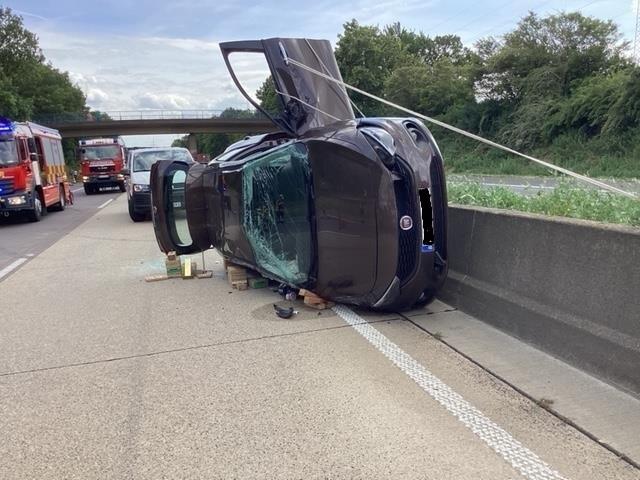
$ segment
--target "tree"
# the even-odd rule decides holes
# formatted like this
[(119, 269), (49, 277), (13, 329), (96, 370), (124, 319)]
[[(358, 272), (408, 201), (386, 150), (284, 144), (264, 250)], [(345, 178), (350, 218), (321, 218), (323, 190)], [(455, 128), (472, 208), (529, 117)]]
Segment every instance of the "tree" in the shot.
[(13, 13), (10, 9), (0, 7), (0, 114), (18, 120), (29, 119), (36, 115), (66, 112), (86, 112), (85, 97), (81, 90), (70, 82), (67, 72), (61, 72), (47, 63), (38, 45), (37, 37), (25, 28), (21, 17)]

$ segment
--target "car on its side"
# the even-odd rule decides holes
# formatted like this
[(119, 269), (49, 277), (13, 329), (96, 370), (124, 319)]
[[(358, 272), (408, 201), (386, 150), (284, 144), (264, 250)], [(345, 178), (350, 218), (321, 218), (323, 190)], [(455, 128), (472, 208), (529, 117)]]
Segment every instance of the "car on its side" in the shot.
[(178, 161), (187, 164), (195, 163), (190, 152), (186, 148), (176, 147), (168, 147), (164, 148), (141, 148), (130, 151), (127, 161), (127, 168), (123, 169), (123, 173), (128, 179), (126, 188), (128, 203), (128, 209), (130, 217), (134, 222), (140, 222), (151, 216), (150, 172), (152, 165), (159, 161)]
[[(233, 80), (244, 95), (279, 127), (279, 132), (249, 137), (228, 147), (226, 151), (206, 165), (172, 161), (159, 161), (152, 166), (151, 179), (154, 229), (161, 251), (188, 254), (214, 247), (229, 261), (257, 270), (261, 275), (296, 288), (305, 288), (326, 299), (386, 310), (404, 309), (431, 301), (447, 276), (447, 200), (442, 156), (430, 132), (420, 121), (410, 118), (355, 118), (345, 88), (295, 64), (299, 63), (338, 80), (342, 80), (329, 41), (275, 38), (266, 40), (221, 43), (220, 47)], [(265, 111), (241, 87), (228, 58), (238, 51), (265, 54), (282, 109), (277, 117)]]

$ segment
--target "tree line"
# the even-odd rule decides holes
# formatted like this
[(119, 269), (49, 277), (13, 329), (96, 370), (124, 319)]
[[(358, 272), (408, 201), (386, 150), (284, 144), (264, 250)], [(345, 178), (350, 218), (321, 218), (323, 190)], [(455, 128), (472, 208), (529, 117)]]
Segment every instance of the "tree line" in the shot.
[[(520, 20), (513, 30), (498, 38), (489, 36), (467, 47), (457, 35), (430, 36), (404, 28), (398, 23), (382, 27), (359, 24), (355, 19), (347, 22), (338, 38), (335, 53), (344, 80), (359, 88), (464, 129), (592, 175), (640, 176), (640, 69), (624, 54), (629, 48), (615, 23), (578, 14), (564, 12), (543, 17), (530, 13)], [(8, 8), (0, 7), (0, 115), (17, 120), (26, 120), (49, 114), (70, 113), (89, 114), (84, 93), (70, 79), (68, 73), (58, 70), (46, 61), (35, 35), (25, 28), (21, 18)], [(540, 171), (523, 162), (433, 127), (450, 170), (519, 173)], [(197, 136), (199, 150), (214, 157), (239, 135), (203, 134)], [(367, 116), (399, 115), (397, 111), (354, 93), (352, 99)], [(276, 110), (278, 101), (271, 82), (266, 81), (256, 93), (266, 110)], [(229, 109), (222, 115), (249, 116), (255, 113)]]
[[(471, 47), (465, 46), (458, 35), (430, 36), (404, 28), (398, 23), (384, 27), (361, 25), (355, 20), (346, 23), (336, 45), (335, 53), (344, 81), (363, 90), (458, 127), (527, 152), (542, 155), (562, 165), (595, 175), (640, 176), (640, 70), (625, 54), (629, 46), (614, 23), (574, 13), (562, 13), (542, 17), (529, 12), (514, 29), (499, 38), (489, 36), (478, 41)], [(539, 168), (436, 127), (432, 127), (444, 153), (449, 170), (506, 173), (544, 173)], [(399, 111), (356, 93), (350, 93), (354, 102), (366, 116), (398, 115)], [(256, 93), (263, 107), (270, 111), (277, 110), (279, 104), (269, 78)]]

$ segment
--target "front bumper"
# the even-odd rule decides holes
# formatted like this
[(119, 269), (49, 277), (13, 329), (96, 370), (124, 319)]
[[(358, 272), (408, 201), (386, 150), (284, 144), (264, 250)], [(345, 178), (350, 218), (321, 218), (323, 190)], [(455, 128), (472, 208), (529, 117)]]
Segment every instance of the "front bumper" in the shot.
[[(17, 212), (25, 210), (29, 210), (33, 208), (33, 197), (31, 193), (13, 193), (9, 195), (4, 196), (0, 196), (0, 213), (6, 214), (12, 212)], [(13, 204), (8, 200), (12, 197), (24, 197), (25, 202), (20, 204)]]
[(125, 180), (124, 176), (120, 174), (90, 174), (92, 175), (82, 177), (83, 183), (86, 184), (104, 186), (117, 186), (123, 183)]
[(131, 197), (132, 208), (134, 212), (138, 213), (151, 214), (151, 192), (134, 192)]

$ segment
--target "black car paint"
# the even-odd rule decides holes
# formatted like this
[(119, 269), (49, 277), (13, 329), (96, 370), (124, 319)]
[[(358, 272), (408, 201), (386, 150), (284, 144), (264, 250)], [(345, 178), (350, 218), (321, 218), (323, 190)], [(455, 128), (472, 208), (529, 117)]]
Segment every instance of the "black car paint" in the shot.
[[(290, 39), (271, 39), (259, 42), (234, 42), (220, 45), (232, 76), (236, 80), (227, 57), (234, 51), (256, 51), (265, 53), (279, 90), (286, 92), (281, 97), (284, 108), (282, 116), (274, 121), (284, 132), (251, 137), (229, 147), (225, 153), (205, 167), (201, 165), (189, 167), (178, 162), (160, 162), (151, 168), (154, 226), (160, 247), (164, 251), (175, 250), (180, 254), (197, 252), (214, 246), (229, 260), (257, 270), (265, 276), (282, 281), (257, 263), (242, 226), (242, 170), (257, 151), (267, 151), (284, 142), (303, 142), (308, 150), (311, 164), (313, 249), (315, 260), (307, 282), (293, 287), (309, 289), (328, 299), (382, 309), (402, 309), (430, 299), (442, 285), (447, 274), (446, 230), (447, 226), (446, 193), (442, 156), (430, 132), (419, 120), (400, 118), (367, 118), (355, 120), (345, 91), (331, 88), (334, 103), (330, 105), (317, 94), (315, 109), (294, 106), (296, 97), (311, 98), (314, 83), (307, 72), (292, 69), (281, 54), (281, 44), (289, 54), (310, 48), (315, 59), (307, 59), (339, 73), (328, 42)], [(187, 171), (186, 190), (187, 219), (193, 242), (190, 246), (179, 245), (174, 241), (166, 213), (168, 208), (167, 179), (174, 168)], [(362, 132), (371, 128), (386, 132), (394, 139), (395, 155), (382, 155), (378, 144)], [(349, 118), (339, 122), (317, 112), (328, 107)], [(407, 231), (400, 228), (400, 218), (410, 216), (413, 225)], [(422, 230), (428, 245), (422, 244)], [(316, 58), (319, 50), (325, 57)]]

